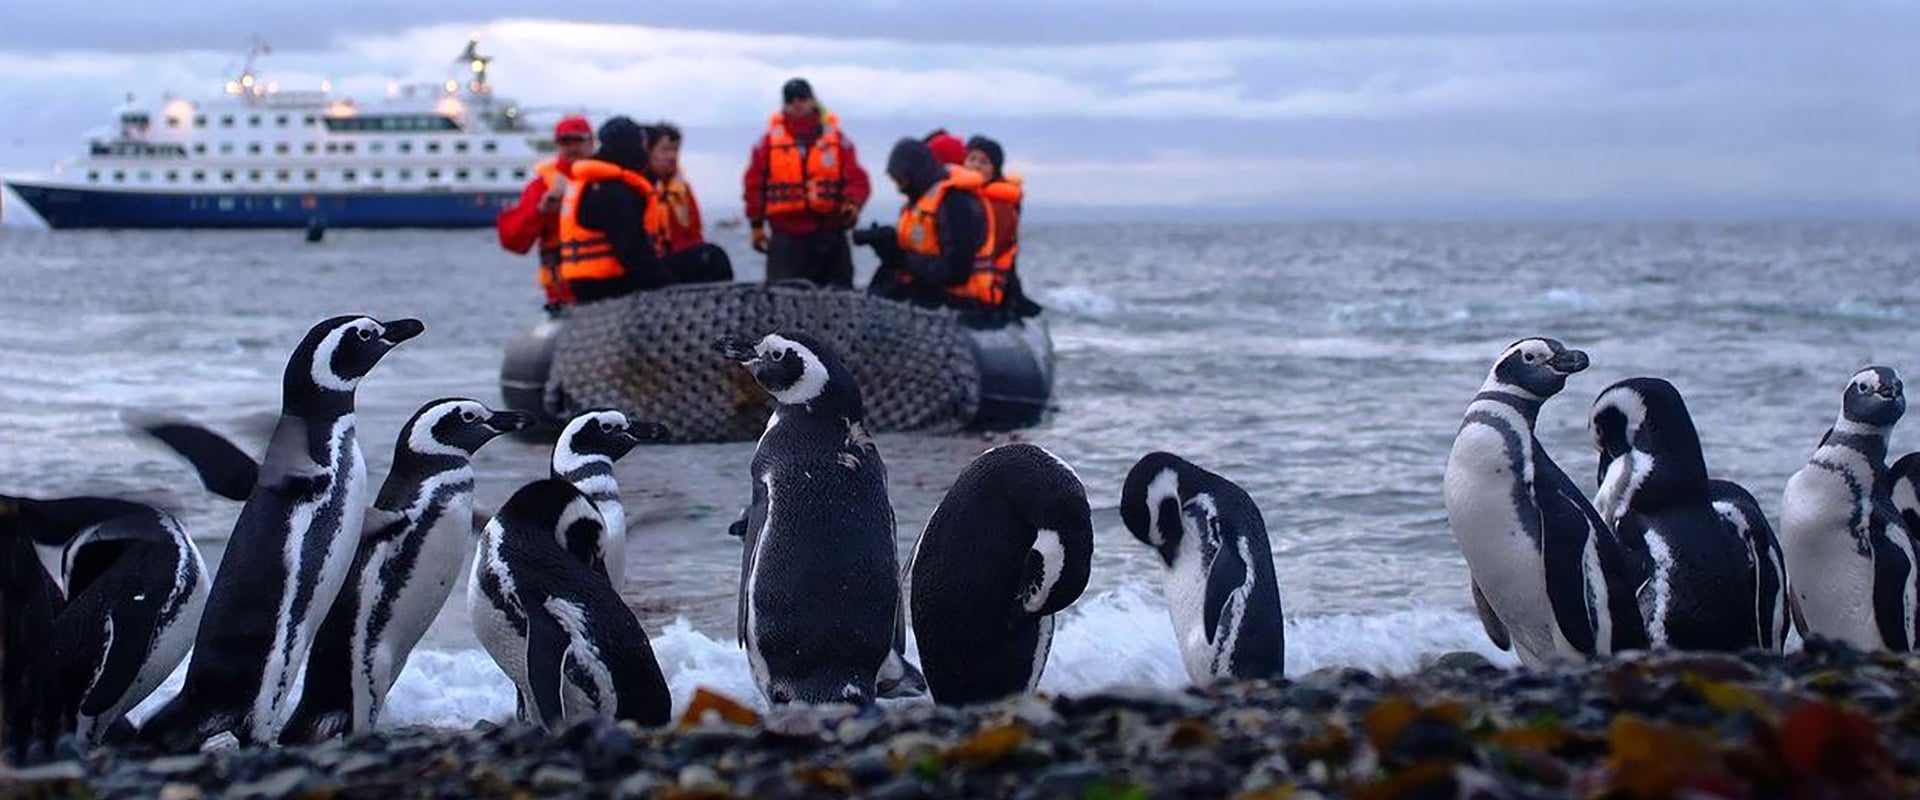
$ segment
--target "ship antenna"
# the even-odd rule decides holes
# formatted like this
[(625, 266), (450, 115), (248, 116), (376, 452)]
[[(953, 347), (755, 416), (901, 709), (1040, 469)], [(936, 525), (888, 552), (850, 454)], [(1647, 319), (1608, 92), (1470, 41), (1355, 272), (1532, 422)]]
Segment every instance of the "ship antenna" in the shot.
[(483, 96), (490, 94), (490, 88), (487, 77), (487, 70), (493, 57), (481, 54), (478, 49), (479, 37), (478, 32), (472, 32), (466, 46), (461, 53), (454, 61), (458, 63), (465, 62), (472, 76), (469, 87), (473, 94)]

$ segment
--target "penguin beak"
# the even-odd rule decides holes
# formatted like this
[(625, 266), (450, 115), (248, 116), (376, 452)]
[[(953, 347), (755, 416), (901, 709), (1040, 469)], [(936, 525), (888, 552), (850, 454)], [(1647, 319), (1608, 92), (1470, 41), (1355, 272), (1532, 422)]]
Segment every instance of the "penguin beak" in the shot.
[(424, 324), (416, 319), (405, 318), (381, 323), (383, 330), (380, 339), (390, 346), (397, 345), (424, 332)]
[(657, 442), (665, 439), (669, 432), (668, 428), (662, 424), (651, 422), (637, 422), (630, 425), (624, 432), (625, 436), (635, 444)]
[(1560, 352), (1551, 357), (1547, 363), (1549, 367), (1562, 374), (1572, 374), (1585, 370), (1589, 365), (1589, 358), (1583, 351), (1568, 349)]
[(755, 344), (739, 337), (729, 336), (723, 336), (715, 341), (715, 350), (730, 359), (742, 363), (754, 360), (758, 355)]
[(535, 420), (532, 414), (519, 411), (498, 411), (490, 415), (485, 422), (486, 426), (498, 433), (508, 433), (528, 429), (534, 425)]

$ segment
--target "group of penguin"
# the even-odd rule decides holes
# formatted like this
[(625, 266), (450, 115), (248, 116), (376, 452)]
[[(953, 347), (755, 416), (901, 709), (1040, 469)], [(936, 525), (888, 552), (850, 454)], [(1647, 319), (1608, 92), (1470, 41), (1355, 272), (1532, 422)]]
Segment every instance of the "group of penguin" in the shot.
[[(427, 402), (400, 428), (387, 480), (373, 493), (355, 427), (355, 389), (390, 350), (425, 331), (419, 320), (339, 316), (313, 326), (285, 364), (281, 413), (259, 461), (197, 422), (140, 416), (134, 426), (184, 457), (213, 494), (243, 502), (218, 573), (210, 576), (188, 530), (164, 508), (101, 496), (45, 499), (0, 495), (0, 596), (8, 648), (0, 656), (7, 751), (29, 761), (60, 747), (138, 740), (180, 751), (225, 736), (244, 744), (298, 743), (371, 730), (410, 653), (445, 604), (470, 552), (466, 600), (476, 639), (516, 687), (520, 718), (546, 728), (589, 714), (655, 725), (669, 721), (671, 697), (644, 630), (624, 601), (626, 527), (613, 465), (639, 444), (664, 438), (666, 430), (605, 408), (574, 415), (555, 440), (548, 475), (518, 488), (490, 517), (475, 513), (472, 456), (491, 439), (532, 426), (532, 417), (459, 397)], [(801, 332), (716, 342), (770, 394), (776, 406), (751, 460), (751, 499), (731, 531), (743, 540), (737, 631), (756, 685), (769, 703), (873, 703), (877, 698), (928, 695), (939, 704), (969, 704), (1034, 690), (1046, 665), (1057, 614), (1079, 598), (1090, 579), (1093, 531), (1085, 487), (1069, 464), (1025, 442), (990, 448), (962, 470), (899, 569), (885, 464), (865, 427), (860, 386), (829, 346)], [(1148, 454), (1126, 476), (1119, 509), (1124, 525), (1167, 564), (1167, 599), (1183, 661), (1193, 681), (1279, 676), (1284, 654), (1281, 603), (1263, 518), (1249, 496), (1230, 481), (1169, 453)], [(185, 660), (183, 688), (136, 729), (125, 717)], [(920, 648), (917, 667), (905, 648), (909, 620)]]
[(1587, 355), (1550, 338), (1519, 340), (1502, 352), (1466, 411), (1447, 463), (1443, 487), (1450, 526), (1470, 569), (1472, 594), (1488, 635), (1499, 648), (1515, 650), (1522, 663), (1650, 649), (1718, 650), (1783, 649), (1791, 627), (1804, 638), (1824, 637), (1869, 650), (1910, 651), (1920, 638), (1920, 452), (1887, 465), (1890, 433), (1905, 411), (1903, 385), (1893, 369), (1877, 366), (1861, 369), (1847, 382), (1838, 418), (1785, 488), (1778, 536), (1751, 494), (1736, 483), (1709, 478), (1697, 430), (1678, 389), (1663, 379), (1635, 376), (1604, 388), (1589, 411), (1589, 431), (1599, 458), (1591, 501), (1549, 456), (1534, 434), (1541, 407), (1589, 364)]

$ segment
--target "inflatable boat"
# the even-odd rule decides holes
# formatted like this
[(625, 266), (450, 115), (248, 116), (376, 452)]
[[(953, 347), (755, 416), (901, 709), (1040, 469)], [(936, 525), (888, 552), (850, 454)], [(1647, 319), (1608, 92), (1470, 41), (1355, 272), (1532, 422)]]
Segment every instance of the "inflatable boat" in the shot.
[(538, 415), (550, 436), (553, 424), (588, 408), (610, 407), (668, 427), (672, 442), (753, 441), (764, 429), (773, 404), (742, 367), (716, 352), (713, 343), (723, 335), (753, 338), (783, 330), (808, 332), (834, 346), (862, 386), (869, 429), (880, 431), (1008, 430), (1037, 424), (1049, 407), (1053, 383), (1053, 346), (1044, 317), (979, 316), (913, 306), (858, 292), (815, 289), (805, 286), (726, 283), (674, 287), (573, 307), (539, 321), (507, 347), (500, 380), (505, 406)]

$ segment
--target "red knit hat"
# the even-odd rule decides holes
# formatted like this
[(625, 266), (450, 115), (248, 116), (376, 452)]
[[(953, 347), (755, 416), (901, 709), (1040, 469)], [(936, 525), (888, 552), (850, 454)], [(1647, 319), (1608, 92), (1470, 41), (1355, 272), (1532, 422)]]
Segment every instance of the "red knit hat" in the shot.
[(940, 128), (927, 136), (925, 142), (937, 161), (946, 165), (962, 165), (968, 152), (965, 143), (960, 139)]
[(569, 136), (578, 136), (586, 138), (593, 138), (593, 129), (585, 116), (571, 115), (562, 118), (557, 124), (554, 131), (554, 137), (558, 139)]

